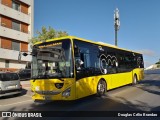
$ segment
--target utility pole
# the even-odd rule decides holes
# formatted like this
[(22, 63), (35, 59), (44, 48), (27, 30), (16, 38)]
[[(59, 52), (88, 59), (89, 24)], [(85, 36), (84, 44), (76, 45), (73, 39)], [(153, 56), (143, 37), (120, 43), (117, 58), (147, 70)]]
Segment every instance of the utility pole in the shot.
[(115, 46), (117, 46), (118, 38), (117, 40), (118, 36), (117, 38), (118, 35), (117, 35), (120, 25), (119, 15), (119, 11), (117, 7), (116, 10), (114, 12), (114, 21), (115, 35)]

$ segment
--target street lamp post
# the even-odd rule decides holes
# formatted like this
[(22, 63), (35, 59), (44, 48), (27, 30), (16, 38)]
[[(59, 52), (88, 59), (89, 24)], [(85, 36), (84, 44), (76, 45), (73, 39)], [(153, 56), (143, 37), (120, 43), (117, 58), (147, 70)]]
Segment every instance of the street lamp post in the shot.
[(120, 25), (119, 15), (119, 11), (117, 7), (116, 10), (114, 12), (114, 21), (115, 35), (115, 46), (117, 46), (117, 40), (118, 42), (117, 36), (119, 35), (117, 35)]

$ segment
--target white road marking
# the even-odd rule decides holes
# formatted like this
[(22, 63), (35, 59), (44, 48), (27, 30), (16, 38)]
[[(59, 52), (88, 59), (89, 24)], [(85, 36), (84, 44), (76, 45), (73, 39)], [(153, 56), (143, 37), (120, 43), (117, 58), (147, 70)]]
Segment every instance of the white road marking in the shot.
[(20, 102), (10, 104), (4, 105), (0, 105), (0, 106), (5, 107), (3, 106), (8, 106), (12, 105), (19, 104), (26, 102), (32, 101), (34, 100), (28, 100)]

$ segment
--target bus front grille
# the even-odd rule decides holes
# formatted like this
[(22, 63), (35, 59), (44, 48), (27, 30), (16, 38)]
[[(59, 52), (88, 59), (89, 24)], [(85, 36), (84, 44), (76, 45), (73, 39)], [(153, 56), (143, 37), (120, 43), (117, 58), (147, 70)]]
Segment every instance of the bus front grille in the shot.
[(56, 95), (61, 93), (61, 91), (34, 91), (37, 93), (43, 95)]

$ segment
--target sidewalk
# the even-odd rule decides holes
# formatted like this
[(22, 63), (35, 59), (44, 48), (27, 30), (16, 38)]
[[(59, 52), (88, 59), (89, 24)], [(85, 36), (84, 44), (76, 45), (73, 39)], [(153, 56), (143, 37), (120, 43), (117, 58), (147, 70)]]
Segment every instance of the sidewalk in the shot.
[(30, 89), (31, 85), (30, 86), (30, 81), (28, 80), (26, 81), (20, 81), (20, 82), (22, 86), (22, 88), (26, 89)]
[(26, 81), (20, 81), (21, 85), (22, 85), (22, 89), (24, 89), (21, 91), (25, 92), (25, 95), (31, 97), (33, 93), (31, 92), (31, 88), (30, 81), (28, 80)]

